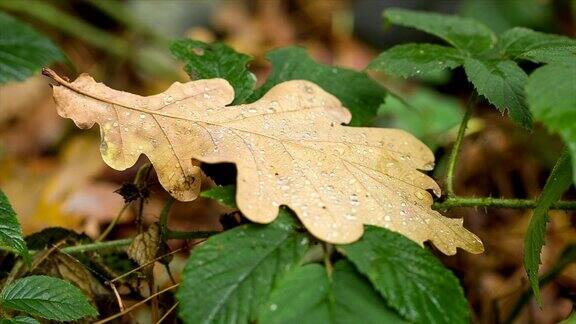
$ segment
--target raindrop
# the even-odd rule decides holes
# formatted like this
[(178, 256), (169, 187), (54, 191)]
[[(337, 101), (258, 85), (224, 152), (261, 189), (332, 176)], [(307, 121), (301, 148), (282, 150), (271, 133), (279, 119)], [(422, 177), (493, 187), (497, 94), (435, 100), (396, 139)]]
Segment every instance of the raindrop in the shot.
[(354, 194), (350, 195), (350, 204), (354, 206), (358, 206), (359, 204), (359, 199), (357, 194)]

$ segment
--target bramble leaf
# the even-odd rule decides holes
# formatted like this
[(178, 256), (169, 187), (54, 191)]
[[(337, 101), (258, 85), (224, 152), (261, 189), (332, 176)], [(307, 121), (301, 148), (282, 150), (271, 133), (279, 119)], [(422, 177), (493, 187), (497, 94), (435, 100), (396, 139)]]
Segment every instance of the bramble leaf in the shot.
[(426, 323), (468, 323), (469, 317), (469, 306), (457, 278), (441, 264), (439, 260), (426, 250), (401, 235), (382, 228), (367, 226), (364, 236), (357, 242), (347, 245), (341, 245), (337, 247), (357, 268), (362, 274), (366, 275), (375, 287), (382, 295), (388, 304), (411, 322)]
[(418, 89), (404, 97), (406, 104), (401, 100), (396, 97), (389, 95), (386, 99), (385, 103), (381, 106), (378, 113), (379, 117), (391, 119), (390, 123), (382, 123), (382, 126), (394, 127), (403, 129), (409, 132), (421, 140), (434, 151), (439, 145), (446, 144), (449, 131), (460, 124), (463, 115), (462, 108), (459, 102), (456, 98), (445, 96), (425, 88)]
[(221, 204), (231, 208), (237, 208), (235, 197), (236, 192), (236, 188), (232, 185), (216, 187), (201, 192), (200, 197), (210, 198), (215, 200)]
[(22, 81), (39, 71), (42, 67), (63, 59), (64, 55), (49, 39), (40, 34), (32, 28), (12, 17), (2, 12), (0, 12), (0, 53), (0, 84), (12, 81)]
[(271, 89), (282, 82), (292, 80), (307, 80), (315, 83), (323, 89), (338, 98), (352, 114), (351, 126), (370, 125), (376, 113), (379, 106), (383, 101), (386, 94), (385, 90), (363, 72), (321, 64), (316, 62), (309, 56), (304, 48), (296, 47), (288, 47), (269, 52), (266, 56), (272, 65), (272, 72), (265, 83), (255, 92), (251, 99), (255, 100), (260, 98)]
[(482, 252), (482, 244), (477, 237), (463, 228), (462, 220), (447, 218), (430, 208), (433, 200), (428, 188), (438, 195), (440, 189), (432, 179), (417, 170), (432, 169), (434, 158), (432, 151), (405, 131), (390, 129), (347, 127), (339, 124), (349, 121), (350, 114), (335, 97), (308, 81), (298, 80), (281, 83), (270, 90), (260, 100), (248, 105), (227, 106), (233, 99), (233, 88), (223, 79), (213, 79), (174, 84), (162, 94), (145, 97), (113, 90), (85, 75), (70, 83), (52, 73), (46, 72), (60, 84), (53, 87), (59, 115), (73, 119), (77, 125), (86, 128), (98, 122), (102, 135), (102, 153), (105, 161), (114, 168), (122, 170), (133, 165), (140, 154), (146, 154), (156, 169), (161, 184), (175, 197), (181, 200), (192, 200), (198, 195), (198, 167), (192, 164), (193, 159), (208, 163), (233, 162), (238, 170), (236, 202), (241, 212), (250, 220), (260, 223), (268, 223), (275, 219), (282, 204), (291, 208), (310, 232), (320, 239), (335, 243), (350, 243), (362, 236), (363, 224), (373, 224), (403, 233), (418, 243), (430, 240), (444, 253), (453, 254), (458, 246), (474, 253)]
[(524, 246), (524, 264), (536, 299), (540, 305), (541, 301), (538, 273), (540, 262), (540, 254), (545, 241), (546, 226), (548, 221), (548, 211), (552, 203), (558, 201), (571, 184), (571, 177), (572, 173), (569, 154), (565, 151), (559, 159), (556, 165), (552, 171), (542, 191), (535, 208), (525, 235)]
[(13, 318), (7, 319), (0, 319), (0, 324), (39, 324), (41, 323), (32, 318), (24, 316), (18, 316)]
[(15, 281), (3, 289), (0, 295), (0, 304), (3, 308), (15, 310), (28, 313), (28, 314), (50, 320), (63, 321), (72, 321), (87, 317), (98, 316), (97, 310), (89, 303), (87, 299), (77, 287), (64, 280), (46, 276), (30, 276)]
[(436, 36), (444, 40), (455, 47), (476, 54), (491, 49), (496, 42), (496, 37), (492, 31), (483, 24), (473, 19), (441, 14), (392, 8), (384, 11), (384, 17), (387, 22), (397, 25), (414, 28)]
[(576, 40), (566, 37), (557, 35), (542, 33), (525, 28), (517, 27), (504, 32), (499, 38), (498, 45), (498, 50), (507, 55), (513, 60), (517, 60), (521, 59), (528, 60), (538, 63), (560, 63), (570, 59), (576, 59)]
[(528, 102), (535, 119), (542, 122), (548, 129), (559, 134), (567, 145), (572, 157), (573, 182), (576, 184), (576, 79), (576, 58), (559, 63), (546, 65), (535, 70), (529, 77), (526, 88)]
[(172, 54), (177, 58), (186, 63), (185, 69), (193, 80), (202, 79), (222, 78), (227, 80), (232, 86), (235, 92), (235, 97), (234, 104), (244, 103), (247, 98), (253, 93), (256, 79), (254, 75), (248, 70), (247, 65), (252, 60), (250, 56), (237, 52), (233, 49), (222, 43), (215, 43), (209, 44), (196, 40), (184, 39), (173, 42), (170, 47)]
[(392, 75), (406, 78), (417, 75), (424, 75), (448, 69), (452, 69), (460, 66), (463, 62), (464, 57), (461, 55), (459, 50), (455, 48), (432, 44), (406, 44), (395, 46), (381, 53), (378, 57), (371, 61), (367, 69), (379, 71)]
[(184, 280), (176, 295), (180, 303), (179, 312), (180, 318), (186, 323), (199, 323), (250, 322), (255, 321), (259, 307), (264, 303), (272, 288), (284, 274), (299, 263), (308, 247), (309, 241), (305, 234), (295, 230), (297, 225), (287, 211), (281, 211), (277, 220), (267, 226), (255, 224), (243, 225), (211, 237), (201, 246), (193, 250), (182, 273)]
[(325, 269), (317, 264), (311, 264), (305, 265), (290, 272), (278, 285), (272, 292), (270, 298), (262, 307), (259, 322), (266, 324), (271, 323), (328, 323), (332, 324), (357, 323), (404, 323), (403, 319), (387, 306), (385, 302), (365, 279), (354, 268), (348, 261), (342, 260), (335, 264), (331, 277), (329, 278)]
[(22, 230), (17, 218), (16, 214), (9, 202), (7, 197), (1, 189), (0, 192), (0, 247), (6, 248), (14, 251), (21, 256), (29, 263), (30, 259), (28, 249), (24, 240)]
[(507, 60), (481, 60), (473, 58), (466, 58), (464, 65), (465, 71), (469, 80), (474, 86), (479, 94), (487, 99), (502, 112), (508, 111), (509, 115), (516, 123), (529, 129), (532, 127), (532, 116), (526, 103), (525, 92), (524, 88), (527, 80), (527, 75), (515, 62)]

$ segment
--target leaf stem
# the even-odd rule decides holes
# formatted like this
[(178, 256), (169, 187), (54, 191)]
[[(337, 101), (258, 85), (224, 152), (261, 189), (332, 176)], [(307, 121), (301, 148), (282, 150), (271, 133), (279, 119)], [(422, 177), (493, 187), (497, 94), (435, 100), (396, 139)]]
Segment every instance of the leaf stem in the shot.
[(331, 278), (333, 270), (333, 266), (331, 262), (331, 256), (334, 248), (332, 244), (325, 242), (323, 242), (322, 247), (323, 245), (324, 255), (324, 262), (327, 274)]
[(163, 242), (167, 239), (167, 233), (169, 232), (168, 225), (168, 216), (172, 206), (174, 204), (175, 200), (174, 198), (170, 196), (168, 200), (166, 202), (161, 212), (159, 220), (160, 231)]
[(98, 242), (86, 244), (67, 247), (62, 248), (61, 251), (71, 254), (74, 253), (82, 253), (101, 250), (108, 249), (118, 248), (128, 246), (132, 241), (132, 239), (120, 239), (118, 240), (102, 242)]
[(185, 240), (194, 239), (207, 238), (213, 235), (220, 233), (221, 232), (211, 231), (192, 231), (188, 232), (184, 231), (176, 231), (170, 230), (168, 229), (166, 233), (166, 239), (178, 239)]
[(478, 98), (476, 92), (473, 92), (468, 102), (465, 113), (459, 128), (458, 133), (448, 160), (448, 167), (446, 175), (446, 193), (449, 198), (455, 196), (454, 189), (454, 177), (456, 166), (461, 148), (462, 143), (468, 123), (472, 115), (473, 109), (477, 102)]
[[(450, 197), (443, 201), (433, 203), (433, 209), (440, 210), (445, 210), (460, 207), (476, 207), (499, 208), (524, 209), (534, 209), (537, 204), (537, 200), (525, 199), (504, 199), (488, 197), (475, 198), (463, 197)], [(559, 201), (552, 204), (551, 205), (550, 209), (557, 210), (576, 210), (576, 201)]]

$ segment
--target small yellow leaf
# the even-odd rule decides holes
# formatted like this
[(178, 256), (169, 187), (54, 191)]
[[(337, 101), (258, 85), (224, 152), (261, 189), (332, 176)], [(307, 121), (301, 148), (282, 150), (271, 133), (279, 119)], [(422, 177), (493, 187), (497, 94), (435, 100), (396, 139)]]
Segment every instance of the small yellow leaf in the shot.
[(341, 126), (350, 120), (350, 114), (336, 98), (311, 82), (299, 80), (284, 82), (274, 87), (261, 99), (251, 104), (228, 106), (234, 99), (234, 90), (224, 79), (213, 79), (174, 84), (162, 94), (145, 97), (111, 89), (84, 74), (73, 82), (67, 82), (50, 71), (45, 71), (59, 84), (53, 87), (59, 115), (72, 119), (80, 128), (90, 128), (95, 122), (100, 125), (102, 140), (101, 150), (104, 159), (111, 167), (121, 170), (132, 166), (141, 154), (147, 155), (157, 171), (161, 184), (177, 199), (188, 201), (196, 198), (199, 190), (199, 169), (193, 161), (197, 160), (208, 163), (233, 162), (238, 167), (237, 204), (244, 215), (254, 222), (269, 223), (276, 218), (279, 206), (285, 205), (292, 209), (311, 233), (324, 241), (339, 244), (349, 243), (361, 238), (364, 224), (381, 226), (401, 233), (420, 244), (429, 240), (446, 254), (455, 254), (457, 246), (474, 253), (482, 252), (483, 246), (478, 237), (463, 228), (461, 219), (446, 218), (430, 208), (433, 201), (429, 189), (439, 196), (440, 189), (433, 179), (418, 171), (433, 169), (434, 156), (427, 146), (403, 130)]

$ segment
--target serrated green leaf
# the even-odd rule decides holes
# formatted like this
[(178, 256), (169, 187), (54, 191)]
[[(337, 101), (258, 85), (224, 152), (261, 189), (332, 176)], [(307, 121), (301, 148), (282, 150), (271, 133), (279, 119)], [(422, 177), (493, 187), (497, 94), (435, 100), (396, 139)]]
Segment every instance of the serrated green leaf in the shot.
[(174, 56), (186, 63), (185, 70), (194, 80), (201, 79), (222, 78), (227, 80), (233, 86), (235, 93), (235, 97), (234, 104), (242, 104), (253, 93), (256, 79), (254, 75), (248, 70), (247, 65), (252, 60), (250, 56), (237, 52), (223, 43), (215, 43), (209, 44), (196, 40), (184, 39), (175, 41), (171, 44), (170, 49)]
[(526, 102), (525, 93), (524, 89), (527, 79), (527, 75), (515, 62), (508, 60), (481, 60), (473, 58), (467, 58), (464, 63), (464, 67), (469, 81), (473, 84), (479, 94), (486, 98), (489, 102), (495, 106), (502, 112), (508, 111), (511, 118), (518, 124), (529, 129), (532, 127), (532, 116)]
[(378, 291), (382, 294), (388, 305), (395, 309), (408, 320), (418, 323), (469, 323), (469, 308), (461, 286), (455, 276), (441, 264), (439, 260), (426, 250), (406, 237), (386, 229), (373, 226), (366, 226), (364, 235), (358, 242), (337, 247), (353, 263), (362, 274), (366, 275)]
[(89, 302), (79, 289), (68, 282), (60, 279), (46, 276), (30, 276), (15, 281), (4, 289), (0, 294), (0, 306), (9, 309), (25, 312), (31, 315), (50, 320), (65, 321), (72, 321), (87, 317), (97, 316), (98, 312)]
[(386, 94), (385, 90), (363, 72), (321, 64), (316, 62), (309, 56), (304, 48), (296, 47), (288, 47), (269, 52), (266, 57), (272, 64), (272, 72), (265, 84), (258, 89), (250, 99), (257, 100), (275, 85), (285, 81), (299, 79), (306, 80), (316, 83), (325, 90), (338, 98), (352, 113), (351, 125), (369, 125), (374, 117)]
[(527, 83), (526, 88), (528, 102), (535, 119), (542, 122), (548, 129), (559, 134), (563, 139), (568, 147), (572, 157), (573, 181), (576, 185), (576, 70), (576, 59), (571, 60), (567, 60), (562, 63), (550, 64), (539, 68), (531, 74)]
[(34, 74), (44, 66), (64, 58), (62, 53), (50, 40), (16, 19), (2, 12), (0, 12), (0, 53), (0, 84), (12, 81), (22, 81)]
[(201, 192), (200, 196), (202, 197), (209, 198), (215, 200), (221, 204), (228, 207), (233, 208), (237, 208), (235, 197), (236, 195), (236, 187), (233, 185), (229, 185), (225, 186), (220, 186), (209, 189)]
[(1, 189), (0, 191), (0, 247), (3, 247), (12, 250), (20, 255), (28, 262), (30, 258), (26, 244), (24, 240), (22, 231), (15, 212), (9, 202), (7, 197)]
[(536, 299), (540, 305), (541, 300), (538, 276), (538, 270), (540, 263), (540, 254), (545, 241), (546, 226), (548, 221), (548, 211), (552, 203), (556, 202), (571, 184), (571, 175), (572, 173), (569, 154), (564, 151), (551, 173), (538, 200), (525, 235), (524, 244), (524, 264)]
[(39, 324), (41, 323), (32, 318), (24, 316), (18, 316), (13, 318), (7, 319), (2, 319), (0, 320), (0, 324)]
[(498, 50), (509, 57), (513, 60), (521, 60), (519, 59), (529, 60), (538, 63), (548, 63), (563, 62), (568, 59), (572, 59), (576, 58), (576, 40), (562, 36), (538, 32), (525, 28), (517, 27), (504, 32), (500, 37), (498, 43)]
[(348, 261), (342, 260), (335, 264), (331, 277), (329, 278), (325, 269), (320, 264), (308, 264), (293, 271), (287, 275), (273, 291), (269, 300), (262, 308), (259, 322), (264, 324), (273, 323), (308, 323), (312, 324), (321, 323), (375, 323), (401, 323), (405, 321), (388, 307), (385, 302), (361, 274), (360, 275)]
[(383, 52), (369, 64), (368, 69), (379, 71), (392, 75), (406, 78), (417, 75), (425, 75), (448, 69), (452, 69), (460, 66), (463, 62), (463, 58), (459, 50), (449, 47), (432, 44), (407, 44), (395, 46)]
[(496, 37), (490, 29), (478, 21), (469, 18), (426, 12), (413, 11), (404, 9), (387, 9), (384, 13), (384, 17), (389, 23), (417, 29), (439, 37), (455, 47), (475, 54), (481, 52), (491, 49), (496, 42)]
[(391, 127), (403, 129), (408, 131), (421, 140), (429, 147), (433, 150), (444, 143), (447, 133), (461, 122), (463, 113), (459, 101), (454, 98), (442, 95), (427, 89), (419, 89), (409, 95), (404, 96), (404, 100), (410, 105), (408, 106), (398, 98), (388, 95), (385, 102), (380, 108), (378, 113), (379, 117), (388, 118), (389, 122), (380, 124), (376, 122), (376, 126)]
[(296, 230), (296, 223), (286, 211), (281, 210), (277, 220), (267, 225), (252, 224), (240, 226), (212, 237), (200, 247), (194, 249), (182, 273), (183, 282), (177, 293), (177, 297), (180, 303), (179, 311), (180, 317), (185, 323), (245, 323), (255, 320), (259, 307), (264, 303), (272, 288), (283, 275), (300, 262), (310, 242), (305, 234)]

